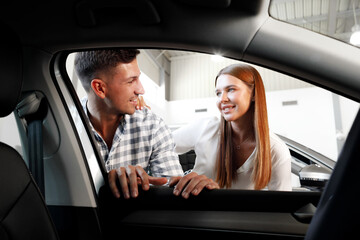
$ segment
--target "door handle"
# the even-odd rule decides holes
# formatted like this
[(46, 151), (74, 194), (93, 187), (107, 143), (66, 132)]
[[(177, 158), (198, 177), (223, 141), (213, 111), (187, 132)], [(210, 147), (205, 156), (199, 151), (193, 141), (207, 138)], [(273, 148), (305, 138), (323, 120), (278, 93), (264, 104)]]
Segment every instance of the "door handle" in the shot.
[(302, 207), (292, 214), (294, 218), (298, 221), (302, 223), (306, 223), (308, 224), (311, 222), (312, 218), (313, 217), (315, 213), (317, 208), (311, 203), (308, 203), (308, 204)]

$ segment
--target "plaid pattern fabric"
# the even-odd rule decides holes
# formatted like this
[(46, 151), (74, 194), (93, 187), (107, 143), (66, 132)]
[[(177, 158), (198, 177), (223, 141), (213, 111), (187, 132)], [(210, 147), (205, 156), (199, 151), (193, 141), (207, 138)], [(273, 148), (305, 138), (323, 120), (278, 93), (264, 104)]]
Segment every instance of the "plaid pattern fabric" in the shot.
[[(119, 167), (125, 167), (129, 165), (140, 165), (150, 176), (158, 177), (183, 176), (183, 171), (178, 156), (175, 152), (175, 144), (171, 132), (162, 119), (146, 108), (140, 111), (137, 110), (133, 115), (125, 115), (115, 133), (111, 149), (109, 150), (106, 143), (89, 122), (103, 158), (108, 172)], [(86, 97), (81, 102), (84, 110), (87, 116)]]

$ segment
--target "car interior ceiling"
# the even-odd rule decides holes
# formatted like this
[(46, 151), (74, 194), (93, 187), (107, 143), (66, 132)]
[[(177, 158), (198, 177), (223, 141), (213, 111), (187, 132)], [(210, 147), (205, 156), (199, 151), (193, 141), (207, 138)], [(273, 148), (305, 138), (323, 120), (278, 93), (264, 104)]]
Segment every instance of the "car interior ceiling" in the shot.
[[(283, 32), (291, 32), (298, 27), (269, 18), (268, 11), (268, 1), (211, 1), (167, 1), (163, 2), (153, 1), (144, 1), (146, 6), (134, 6), (133, 1), (121, 1), (118, 7), (111, 6), (101, 6), (106, 3), (95, 4), (95, 1), (85, 0), (77, 2), (69, 1), (56, 3), (56, 7), (49, 9), (49, 5), (41, 4), (34, 6), (25, 5), (20, 8), (15, 4), (10, 4), (1, 18), (17, 31), (23, 44), (36, 47), (53, 54), (63, 50), (67, 50), (67, 44), (71, 44), (72, 49), (80, 48), (125, 46), (129, 47), (183, 49), (210, 53), (225, 51), (224, 56), (262, 65), (283, 72), (290, 74), (330, 90), (343, 94), (352, 99), (359, 101), (360, 86), (353, 87), (350, 79), (357, 75), (354, 71), (345, 71), (348, 77), (342, 78), (340, 83), (338, 76), (329, 73), (328, 69), (344, 67), (348, 70), (352, 70), (351, 66), (342, 65), (331, 62), (331, 54), (312, 48), (312, 43), (316, 41), (316, 34), (304, 31), (304, 36), (290, 34), (284, 35)], [(144, 24), (137, 14), (125, 15), (126, 21), (118, 14), (118, 9), (125, 12), (132, 13), (137, 9), (159, 17), (146, 17), (154, 20), (153, 24)], [(24, 25), (18, 25), (8, 20), (21, 17), (28, 19)], [(291, 47), (293, 41), (302, 42), (302, 51)], [(328, 50), (335, 52), (338, 47), (335, 40), (329, 39), (329, 43), (335, 45)], [(62, 13), (73, 10), (76, 17), (70, 18)], [(115, 27), (122, 30), (107, 32), (109, 27)], [(349, 52), (351, 48), (341, 47), (342, 51)], [(314, 59), (319, 67), (313, 69)], [(278, 54), (272, 55), (273, 48), (277, 50)], [(293, 62), (294, 56), (302, 60)], [(115, 11), (104, 11), (108, 8), (115, 9)], [(355, 58), (359, 58), (358, 53), (353, 53)], [(177, 8), (177, 15), (171, 14)], [(205, 42), (203, 38), (204, 34), (208, 36)], [(235, 36), (231, 38), (223, 38), (228, 35)], [(204, 25), (213, 27), (203, 29)], [(51, 21), (42, 21), (48, 17)], [(232, 24), (226, 24), (231, 18)], [(141, 5), (143, 1), (135, 1)], [(317, 58), (312, 56), (317, 52)], [(46, 38), (50, 34), (53, 38)], [(55, 39), (62, 39), (61, 43)], [(270, 26), (272, 31), (267, 31)], [(58, 27), (52, 27), (51, 23)], [(205, 29), (217, 29), (209, 31)], [(349, 64), (354, 64), (345, 60)]]

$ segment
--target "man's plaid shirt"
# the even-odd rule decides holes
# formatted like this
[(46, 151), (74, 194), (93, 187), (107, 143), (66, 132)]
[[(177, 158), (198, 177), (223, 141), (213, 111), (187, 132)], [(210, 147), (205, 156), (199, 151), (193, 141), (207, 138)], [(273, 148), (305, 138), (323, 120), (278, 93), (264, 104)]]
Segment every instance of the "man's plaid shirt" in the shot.
[[(162, 119), (146, 108), (142, 110), (136, 110), (133, 115), (125, 115), (115, 133), (112, 145), (110, 151), (104, 140), (96, 131), (93, 127), (90, 121), (89, 122), (100, 150), (100, 152), (104, 160), (107, 171), (121, 167), (125, 167), (129, 165), (139, 165), (152, 176), (157, 177), (183, 176), (183, 171), (179, 161), (178, 155), (174, 152), (175, 144), (171, 132)], [(86, 115), (88, 116), (87, 108), (86, 106), (87, 100), (85, 97), (81, 102)]]

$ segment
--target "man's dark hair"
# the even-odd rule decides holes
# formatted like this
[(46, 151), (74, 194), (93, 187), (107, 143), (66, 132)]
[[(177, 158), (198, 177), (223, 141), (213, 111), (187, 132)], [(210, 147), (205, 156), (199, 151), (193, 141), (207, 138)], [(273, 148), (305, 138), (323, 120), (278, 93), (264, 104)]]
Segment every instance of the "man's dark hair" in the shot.
[(140, 52), (139, 50), (135, 49), (108, 49), (104, 50), (97, 50), (80, 52), (76, 53), (75, 60), (75, 70), (86, 92), (90, 91), (90, 85), (92, 80), (97, 77), (98, 72), (108, 71), (116, 67), (120, 63), (129, 63), (133, 61)]

